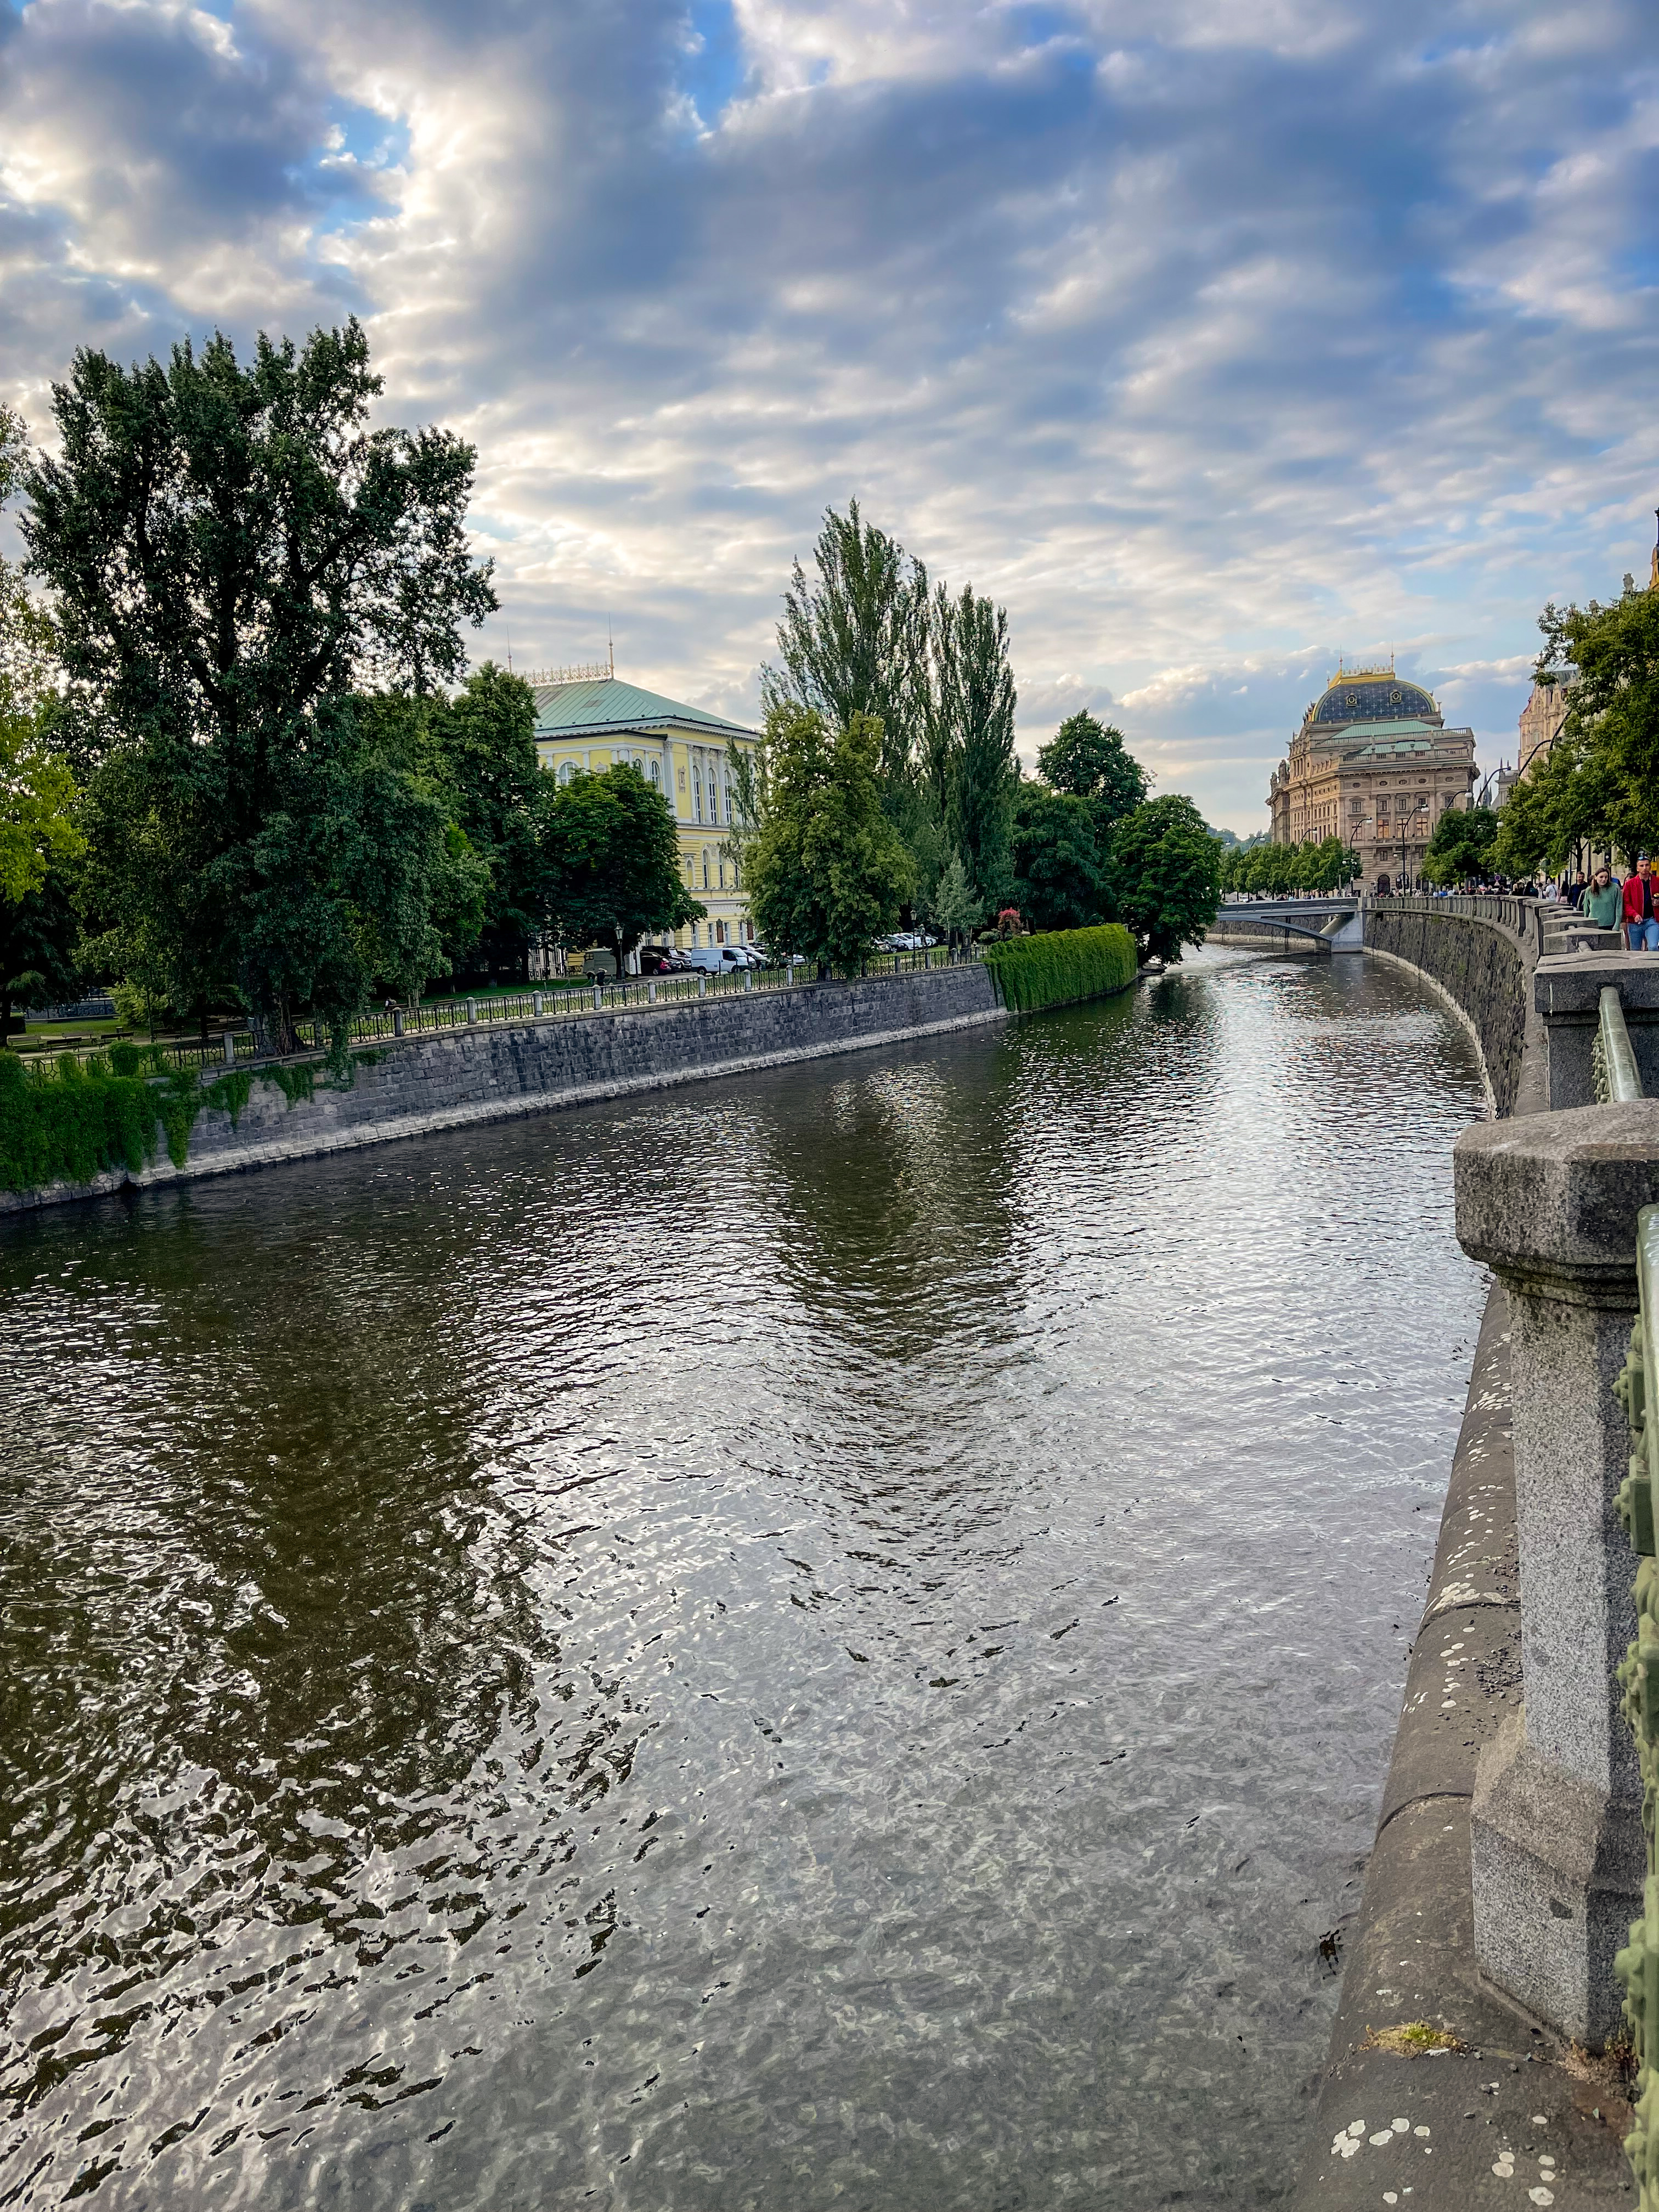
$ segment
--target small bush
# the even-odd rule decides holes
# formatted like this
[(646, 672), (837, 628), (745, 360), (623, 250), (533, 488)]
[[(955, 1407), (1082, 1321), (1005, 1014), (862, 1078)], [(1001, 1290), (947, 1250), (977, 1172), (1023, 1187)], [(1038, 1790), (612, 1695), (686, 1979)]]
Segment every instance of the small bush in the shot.
[(1128, 931), (1120, 924), (1107, 924), (1088, 928), (1012, 937), (987, 947), (984, 957), (1001, 1004), (1016, 1011), (1030, 1011), (1093, 998), (1122, 990), (1133, 981), (1137, 970), (1136, 946)]

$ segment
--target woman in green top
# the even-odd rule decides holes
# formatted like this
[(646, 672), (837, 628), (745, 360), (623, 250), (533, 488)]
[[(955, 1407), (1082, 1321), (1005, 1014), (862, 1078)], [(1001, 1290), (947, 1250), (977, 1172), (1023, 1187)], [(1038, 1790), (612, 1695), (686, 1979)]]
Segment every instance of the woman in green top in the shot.
[(1601, 928), (1610, 929), (1619, 927), (1622, 920), (1622, 895), (1620, 884), (1613, 879), (1609, 868), (1603, 865), (1595, 870), (1591, 882), (1583, 896), (1583, 913)]

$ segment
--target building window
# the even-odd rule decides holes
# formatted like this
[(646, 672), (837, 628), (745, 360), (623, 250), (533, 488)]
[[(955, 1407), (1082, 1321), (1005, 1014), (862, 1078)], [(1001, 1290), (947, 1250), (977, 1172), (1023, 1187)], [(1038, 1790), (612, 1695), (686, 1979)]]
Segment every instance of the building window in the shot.
[(570, 783), (575, 772), (575, 764), (568, 759), (558, 769), (558, 781), (561, 785), (567, 786)]
[(723, 945), (726, 942), (726, 924), (722, 921), (717, 921), (714, 926), (716, 944)]
[(660, 764), (656, 759), (653, 759), (649, 765), (650, 780), (653, 787), (659, 787), (661, 777)]
[(702, 887), (706, 889), (710, 888), (709, 854), (706, 848), (702, 855)]

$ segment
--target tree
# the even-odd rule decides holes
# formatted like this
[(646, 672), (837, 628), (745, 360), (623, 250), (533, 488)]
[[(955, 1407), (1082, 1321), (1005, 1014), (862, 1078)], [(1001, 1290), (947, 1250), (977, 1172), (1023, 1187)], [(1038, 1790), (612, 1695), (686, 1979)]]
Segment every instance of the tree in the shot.
[(1425, 850), (1422, 872), (1436, 884), (1449, 884), (1483, 877), (1492, 866), (1498, 819), (1496, 809), (1478, 806), (1467, 809), (1449, 808), (1437, 820)]
[(1185, 944), (1201, 945), (1219, 906), (1221, 849), (1190, 799), (1172, 793), (1139, 805), (1118, 824), (1112, 839), (1118, 913), (1136, 937), (1144, 954), (1177, 962)]
[(602, 943), (612, 951), (618, 975), (647, 933), (680, 928), (706, 915), (682, 879), (677, 830), (666, 800), (632, 763), (619, 763), (602, 773), (575, 775), (564, 786), (545, 777), (541, 794), (539, 831), (547, 902), (559, 932), (576, 944)]
[(1638, 590), (1628, 575), (1620, 599), (1607, 605), (1547, 606), (1539, 622), (1545, 641), (1534, 671), (1540, 685), (1568, 687), (1565, 716), (1548, 757), (1514, 785), (1499, 815), (1492, 860), (1506, 873), (1524, 874), (1542, 862), (1560, 866), (1581, 844), (1600, 846), (1628, 854), (1655, 848), (1659, 835), (1659, 590)]
[(953, 735), (955, 757), (947, 821), (951, 838), (971, 878), (975, 893), (988, 904), (1004, 896), (1012, 884), (1012, 827), (1013, 799), (1018, 775), (1014, 750), (1015, 685), (1009, 659), (1006, 611), (974, 592), (970, 584), (953, 603), (940, 595), (939, 684), (943, 719)]
[(908, 854), (883, 810), (878, 780), (882, 732), (875, 718), (857, 714), (833, 733), (818, 710), (775, 701), (765, 720), (765, 805), (748, 857), (749, 904), (762, 937), (775, 955), (802, 955), (851, 975), (868, 957), (876, 939), (891, 927), (915, 882)]
[(930, 918), (952, 944), (978, 926), (984, 915), (984, 906), (975, 896), (968, 873), (959, 854), (953, 854), (949, 864), (942, 872), (934, 890), (930, 908)]
[[(76, 857), (83, 843), (72, 816), (76, 793), (72, 773), (51, 747), (49, 733), (56, 692), (55, 637), (50, 617), (32, 599), (17, 568), (0, 557), (0, 927), (4, 908), (41, 890), (54, 866)], [(27, 466), (28, 450), (25, 425), (15, 411), (0, 404), (0, 508), (3, 508)]]
[(817, 708), (831, 728), (846, 730), (858, 715), (880, 721), (879, 775), (888, 789), (909, 779), (916, 738), (926, 720), (930, 605), (926, 572), (890, 535), (863, 520), (855, 498), (844, 517), (829, 508), (813, 550), (814, 576), (810, 580), (796, 560), (776, 636), (782, 669), (762, 668), (763, 707)]
[(1041, 931), (1082, 927), (1101, 920), (1109, 902), (1109, 877), (1097, 838), (1093, 810), (1085, 797), (1051, 791), (1040, 784), (1021, 784), (1015, 802), (1012, 842), (1016, 903), (1030, 928)]
[(480, 931), (485, 970), (525, 976), (526, 949), (540, 928), (544, 871), (538, 826), (538, 793), (544, 776), (536, 752), (534, 693), (524, 680), (488, 661), (469, 677), (453, 700), (441, 703), (437, 718), (443, 784), (457, 824), (489, 874)]
[(1121, 731), (1103, 724), (1091, 713), (1082, 712), (1068, 717), (1037, 757), (1038, 775), (1055, 791), (1089, 801), (1103, 831), (1146, 800), (1151, 781), (1146, 771), (1128, 754)]
[(14, 1008), (26, 1009), (76, 998), (82, 982), (76, 950), (81, 930), (63, 874), (52, 872), (42, 884), (15, 901), (0, 900), (0, 1040), (10, 1032)]
[(368, 412), (381, 387), (356, 319), (295, 346), (260, 336), (246, 369), (223, 336), (127, 371), (99, 351), (80, 350), (69, 384), (53, 388), (62, 454), (28, 472), (30, 566), (52, 587), (72, 707), (95, 764), (90, 876), (115, 933), (178, 1006), (234, 992), (287, 1045), (296, 1011), (308, 1005), (338, 1033), (381, 978), (411, 991), (444, 963), (432, 915), (453, 856), (444, 805), (383, 745), (352, 694), (367, 681), (423, 696), (464, 665), (459, 629), (495, 606), (488, 569), (473, 563), (464, 533), (474, 449), (441, 430), (369, 429)]

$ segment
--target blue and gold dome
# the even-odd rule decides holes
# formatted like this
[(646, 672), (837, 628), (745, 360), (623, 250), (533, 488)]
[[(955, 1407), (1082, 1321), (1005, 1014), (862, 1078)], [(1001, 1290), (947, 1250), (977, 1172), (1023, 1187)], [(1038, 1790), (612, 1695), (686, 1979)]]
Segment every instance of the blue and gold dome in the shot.
[(1364, 722), (1368, 724), (1393, 720), (1440, 721), (1439, 711), (1431, 696), (1420, 687), (1400, 678), (1391, 666), (1339, 670), (1316, 702), (1309, 708), (1304, 728)]

